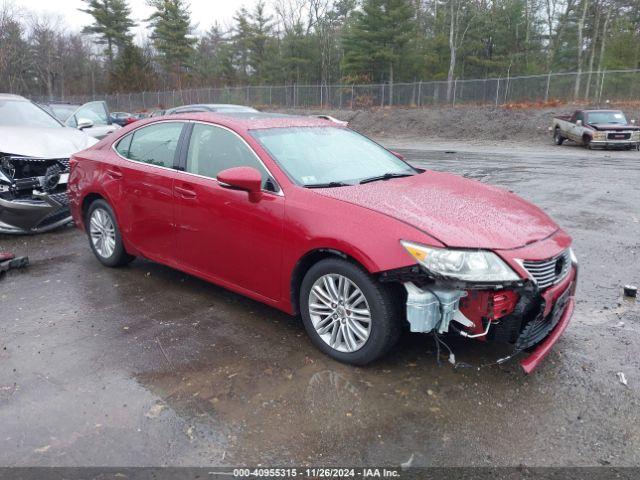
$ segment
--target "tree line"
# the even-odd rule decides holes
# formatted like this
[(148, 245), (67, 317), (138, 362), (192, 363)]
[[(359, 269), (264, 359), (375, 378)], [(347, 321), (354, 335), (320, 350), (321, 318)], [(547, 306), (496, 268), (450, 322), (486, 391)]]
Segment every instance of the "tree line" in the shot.
[[(71, 32), (63, 21), (28, 13), (9, 3), (0, 4), (0, 91), (60, 98), (70, 94), (101, 94), (189, 88), (252, 85), (387, 83), (391, 89), (394, 83), (421, 80), (447, 80), (450, 88), (455, 78), (486, 78), (568, 71), (589, 72), (594, 70), (640, 68), (640, 0), (267, 0), (260, 0), (251, 8), (239, 8), (228, 27), (215, 22), (209, 30), (199, 34), (186, 0), (147, 0), (154, 12), (144, 22), (148, 35), (140, 45), (133, 41), (134, 22), (127, 0), (84, 0), (84, 9), (93, 21), (78, 32)], [(592, 81), (576, 76), (574, 96), (588, 96)]]

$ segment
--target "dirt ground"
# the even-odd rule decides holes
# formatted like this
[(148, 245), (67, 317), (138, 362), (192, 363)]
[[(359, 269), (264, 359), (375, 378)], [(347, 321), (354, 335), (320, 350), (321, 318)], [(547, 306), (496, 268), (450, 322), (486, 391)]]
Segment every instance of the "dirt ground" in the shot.
[[(571, 113), (578, 108), (589, 108), (589, 105), (562, 105), (553, 107), (526, 109), (499, 107), (471, 106), (420, 108), (390, 108), (366, 110), (337, 110), (331, 111), (321, 110), (283, 110), (282, 112), (297, 114), (327, 114), (349, 122), (351, 127), (365, 134), (380, 137), (414, 139), (433, 139), (437, 141), (452, 140), (469, 141), (473, 143), (493, 141), (539, 146), (551, 144), (551, 134), (549, 130), (554, 116)], [(617, 105), (612, 104), (605, 108), (621, 108), (629, 120), (634, 119), (640, 121), (640, 105)]]
[[(488, 143), (432, 142), (422, 138), (381, 138), (382, 142), (406, 155), (415, 165), (453, 172), (510, 189), (544, 208), (573, 236), (580, 267), (577, 309), (567, 331), (538, 370), (526, 377), (515, 362), (475, 369), (437, 366), (431, 337), (407, 334), (389, 357), (364, 369), (335, 363), (314, 349), (297, 319), (169, 268), (139, 259), (124, 269), (104, 269), (93, 256), (84, 235), (71, 228), (35, 237), (0, 237), (0, 249), (31, 256), (32, 264), (25, 272), (11, 272), (0, 283), (0, 466), (46, 465), (83, 466), (345, 465), (484, 466), (569, 466), (602, 465), (633, 466), (640, 465), (640, 303), (622, 298), (622, 284), (640, 282), (640, 154), (636, 152), (593, 152), (574, 147), (495, 146)], [(475, 365), (490, 363), (502, 353), (472, 340), (450, 340), (459, 360)], [(628, 385), (621, 384), (617, 372), (625, 373)]]

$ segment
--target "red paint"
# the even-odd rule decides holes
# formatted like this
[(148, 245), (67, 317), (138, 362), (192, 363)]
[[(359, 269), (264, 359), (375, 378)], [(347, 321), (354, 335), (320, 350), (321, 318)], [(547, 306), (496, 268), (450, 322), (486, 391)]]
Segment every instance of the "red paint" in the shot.
[(568, 302), (564, 312), (557, 326), (552, 331), (535, 349), (531, 355), (520, 362), (520, 364), (525, 373), (529, 374), (537, 367), (548, 354), (553, 346), (564, 332), (568, 325), (574, 309), (575, 303), (574, 297), (571, 297)]
[(390, 181), (374, 182), (359, 186), (317, 190), (319, 194), (356, 205), (410, 224), (440, 241), (446, 246), (461, 248), (514, 249), (545, 238), (556, 232), (559, 228), (543, 211), (517, 196), (505, 190), (451, 174), (427, 171), (422, 174)]
[(231, 187), (253, 193), (260, 192), (261, 188), (262, 178), (260, 174), (256, 169), (248, 167), (236, 167), (234, 168), (230, 168), (220, 172), (217, 176), (218, 181)]
[[(89, 195), (103, 197), (114, 209), (127, 251), (197, 276), (291, 313), (295, 310), (292, 300), (292, 277), (298, 264), (306, 255), (319, 250), (337, 251), (359, 263), (371, 274), (416, 264), (399, 243), (403, 239), (436, 247), (484, 248), (494, 250), (523, 278), (529, 278), (518, 262), (522, 259), (545, 259), (556, 255), (571, 244), (571, 239), (541, 210), (509, 192), (449, 174), (428, 171), (416, 176), (332, 189), (306, 189), (294, 184), (250, 134), (255, 128), (308, 127), (343, 128), (330, 121), (315, 118), (293, 117), (258, 119), (231, 117), (209, 113), (192, 113), (172, 116), (171, 121), (199, 120), (223, 126), (237, 133), (254, 150), (282, 189), (278, 194), (258, 190), (258, 172), (247, 167), (234, 168), (220, 172), (217, 180), (180, 171), (131, 161), (118, 156), (112, 147), (123, 135), (150, 123), (167, 121), (162, 117), (141, 120), (72, 157), (68, 191), (72, 213), (78, 228), (84, 229), (82, 204)], [(491, 296), (492, 318), (498, 318), (514, 308), (513, 291)]]

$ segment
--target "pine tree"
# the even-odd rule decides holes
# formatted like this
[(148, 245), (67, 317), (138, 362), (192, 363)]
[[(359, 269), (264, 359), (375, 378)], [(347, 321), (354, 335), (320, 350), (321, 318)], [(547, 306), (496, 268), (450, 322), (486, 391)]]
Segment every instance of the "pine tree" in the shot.
[(259, 0), (250, 16), (250, 35), (249, 42), (250, 46), (249, 63), (253, 71), (254, 83), (263, 83), (264, 79), (265, 67), (268, 44), (272, 30), (272, 17), (266, 14), (265, 9), (265, 4), (263, 0)]
[(160, 55), (161, 61), (167, 70), (173, 73), (176, 79), (177, 87), (181, 90), (182, 84), (182, 71), (192, 66), (194, 51), (194, 45), (198, 40), (191, 35), (192, 29), (189, 9), (183, 0), (149, 0), (148, 4), (157, 10), (147, 19), (153, 31), (150, 37), (156, 49)]
[(235, 72), (233, 64), (233, 50), (227, 37), (223, 32), (219, 25), (215, 23), (206, 34), (199, 41), (196, 48), (196, 54), (195, 69), (202, 85), (207, 86), (216, 86), (230, 84), (234, 82), (235, 78)]
[(414, 11), (411, 0), (364, 0), (361, 11), (354, 13), (353, 20), (346, 33), (343, 44), (345, 51), (343, 66), (346, 73), (367, 73), (382, 80), (386, 71), (386, 78), (390, 86), (390, 98), (392, 98), (393, 84), (398, 73), (403, 74), (396, 71), (415, 31), (415, 24)]
[(110, 90), (120, 92), (138, 92), (147, 90), (153, 88), (154, 82), (154, 73), (149, 61), (141, 48), (130, 42), (121, 48), (114, 64), (114, 68), (110, 78)]
[(81, 32), (90, 34), (97, 35), (96, 43), (106, 45), (106, 53), (110, 71), (112, 68), (114, 57), (114, 46), (120, 48), (127, 44), (131, 39), (130, 29), (136, 25), (134, 21), (130, 18), (131, 12), (126, 0), (82, 0), (87, 4), (87, 8), (78, 10), (90, 14), (94, 19), (94, 24), (85, 27)]

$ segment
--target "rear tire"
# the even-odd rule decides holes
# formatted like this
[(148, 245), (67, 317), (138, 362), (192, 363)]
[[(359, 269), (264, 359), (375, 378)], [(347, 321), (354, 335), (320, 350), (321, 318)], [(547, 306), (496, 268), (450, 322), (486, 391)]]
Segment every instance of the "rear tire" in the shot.
[(306, 331), (317, 348), (335, 360), (354, 365), (365, 365), (383, 356), (396, 344), (401, 331), (400, 324), (399, 296), (393, 288), (378, 282), (359, 266), (339, 258), (329, 258), (320, 261), (311, 267), (302, 281), (299, 301), (301, 314)]
[(125, 265), (131, 262), (135, 257), (127, 253), (125, 249), (115, 215), (109, 204), (103, 200), (95, 200), (89, 207), (86, 215), (85, 224), (89, 240), (90, 247), (97, 258), (103, 265), (110, 267), (117, 267)]
[(565, 139), (562, 135), (561, 136), (560, 129), (557, 127), (556, 126), (554, 133), (554, 143), (559, 146), (561, 146), (563, 143)]

